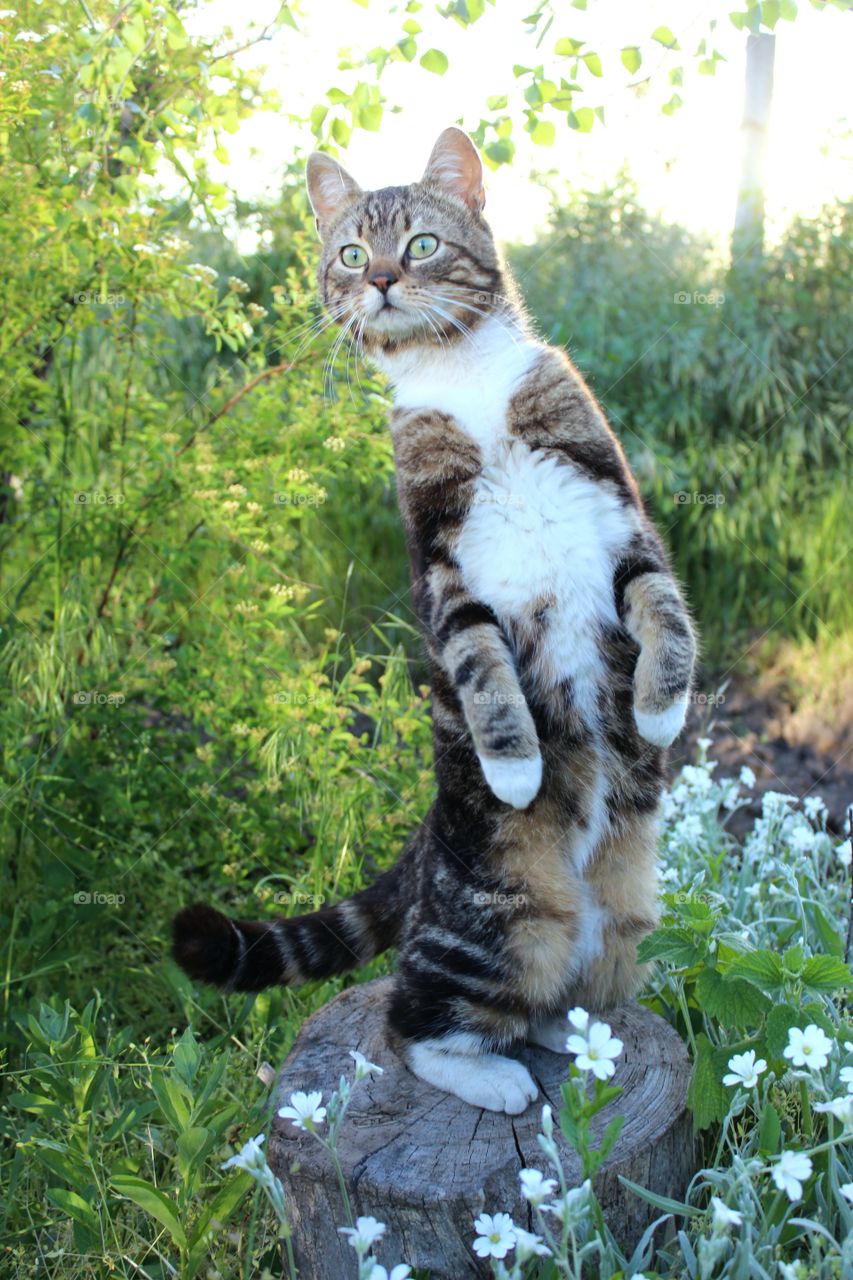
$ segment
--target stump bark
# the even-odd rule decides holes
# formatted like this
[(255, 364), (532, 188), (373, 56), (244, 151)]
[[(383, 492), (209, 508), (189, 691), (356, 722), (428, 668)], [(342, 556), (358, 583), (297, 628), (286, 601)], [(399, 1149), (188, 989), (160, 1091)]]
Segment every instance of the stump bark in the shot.
[[(383, 978), (347, 989), (305, 1023), (280, 1073), (275, 1112), (297, 1090), (323, 1089), (325, 1097), (343, 1073), (351, 1077), (350, 1049), (358, 1049), (385, 1071), (356, 1085), (340, 1136), (339, 1155), (355, 1215), (373, 1215), (388, 1227), (375, 1253), (388, 1268), (400, 1261), (429, 1270), (434, 1280), (455, 1280), (490, 1275), (489, 1265), (472, 1254), (473, 1222), (480, 1212), (508, 1211), (516, 1222), (533, 1230), (517, 1176), (522, 1167), (547, 1168), (536, 1138), (545, 1101), (557, 1112), (570, 1058), (530, 1046), (519, 1053), (539, 1085), (540, 1096), (521, 1117), (479, 1110), (418, 1080), (387, 1045), (384, 1014), (392, 980)], [(625, 1092), (593, 1121), (593, 1132), (599, 1135), (613, 1114), (626, 1116), (622, 1134), (594, 1184), (608, 1224), (624, 1248), (632, 1248), (657, 1212), (621, 1185), (619, 1174), (663, 1195), (680, 1199), (695, 1168), (691, 1118), (685, 1107), (690, 1063), (680, 1038), (665, 1021), (634, 1002), (606, 1015), (615, 1033), (625, 1043), (614, 1080)], [(275, 1115), (269, 1145), (269, 1162), (284, 1184), (300, 1280), (348, 1280), (356, 1274), (355, 1252), (337, 1229), (347, 1222), (331, 1160), (314, 1139)], [(556, 1132), (569, 1186), (581, 1181), (579, 1162), (573, 1151)]]

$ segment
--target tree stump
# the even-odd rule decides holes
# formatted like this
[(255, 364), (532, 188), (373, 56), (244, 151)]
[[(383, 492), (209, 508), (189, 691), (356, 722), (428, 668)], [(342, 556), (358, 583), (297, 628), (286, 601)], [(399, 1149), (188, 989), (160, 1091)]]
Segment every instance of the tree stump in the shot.
[[(473, 1222), (480, 1212), (508, 1211), (517, 1223), (532, 1228), (517, 1176), (522, 1167), (548, 1168), (537, 1142), (542, 1105), (549, 1101), (556, 1115), (571, 1057), (528, 1046), (520, 1054), (540, 1087), (540, 1096), (523, 1115), (515, 1117), (477, 1109), (418, 1080), (387, 1045), (384, 1014), (392, 980), (383, 978), (347, 989), (305, 1023), (281, 1072), (275, 1108), (286, 1105), (292, 1091), (322, 1089), (326, 1098), (343, 1073), (351, 1078), (350, 1049), (358, 1049), (385, 1071), (357, 1084), (340, 1135), (339, 1155), (355, 1215), (372, 1215), (388, 1226), (376, 1257), (388, 1267), (399, 1262), (430, 1270), (433, 1280), (453, 1280), (490, 1275), (489, 1265), (472, 1253)], [(620, 1184), (620, 1174), (660, 1194), (680, 1199), (695, 1168), (691, 1118), (685, 1107), (690, 1063), (681, 1039), (665, 1021), (634, 1002), (606, 1015), (615, 1033), (625, 1043), (614, 1080), (625, 1092), (593, 1120), (593, 1133), (599, 1134), (614, 1113), (627, 1117), (620, 1138), (595, 1183), (608, 1225), (625, 1249), (632, 1248), (656, 1212)], [(348, 1280), (356, 1275), (355, 1253), (337, 1228), (347, 1224), (332, 1162), (316, 1140), (275, 1115), (269, 1146), (269, 1161), (284, 1185), (300, 1280)], [(581, 1181), (578, 1158), (554, 1127), (569, 1185)]]

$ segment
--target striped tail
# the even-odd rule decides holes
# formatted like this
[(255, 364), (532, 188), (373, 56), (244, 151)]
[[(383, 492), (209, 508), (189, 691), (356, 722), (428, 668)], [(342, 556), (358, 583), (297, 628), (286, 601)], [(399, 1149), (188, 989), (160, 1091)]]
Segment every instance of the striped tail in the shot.
[(233, 991), (257, 992), (274, 985), (295, 986), (312, 979), (324, 979), (356, 968), (397, 943), (404, 913), (399, 902), (400, 862), (367, 888), (340, 904), (303, 915), (266, 921), (234, 920), (201, 903), (181, 910), (173, 919), (173, 957), (190, 977)]

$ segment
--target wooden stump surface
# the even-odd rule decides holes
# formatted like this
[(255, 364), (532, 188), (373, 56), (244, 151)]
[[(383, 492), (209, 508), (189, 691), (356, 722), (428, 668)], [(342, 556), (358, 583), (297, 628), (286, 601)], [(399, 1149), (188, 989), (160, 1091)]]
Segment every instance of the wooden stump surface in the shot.
[[(277, 1085), (276, 1113), (294, 1091), (321, 1089), (326, 1100), (342, 1074), (352, 1079), (354, 1064), (347, 1051), (356, 1048), (385, 1071), (357, 1084), (340, 1135), (339, 1154), (355, 1214), (371, 1214), (389, 1227), (376, 1250), (376, 1259), (388, 1268), (399, 1262), (430, 1269), (433, 1280), (456, 1280), (491, 1275), (488, 1264), (472, 1254), (473, 1222), (480, 1212), (508, 1211), (517, 1223), (533, 1229), (517, 1176), (524, 1166), (549, 1171), (537, 1140), (543, 1103), (550, 1102), (556, 1116), (571, 1057), (529, 1046), (519, 1053), (539, 1086), (541, 1096), (519, 1117), (479, 1110), (418, 1080), (386, 1044), (385, 1009), (392, 979), (379, 979), (348, 989), (306, 1021), (285, 1063)], [(633, 1247), (656, 1211), (620, 1185), (620, 1174), (661, 1194), (680, 1199), (695, 1168), (691, 1119), (685, 1105), (690, 1063), (681, 1039), (667, 1023), (638, 1004), (631, 1003), (605, 1016), (624, 1046), (614, 1080), (625, 1092), (593, 1121), (593, 1134), (599, 1134), (614, 1114), (626, 1115), (623, 1132), (595, 1184), (609, 1226), (624, 1247)], [(269, 1145), (269, 1161), (284, 1184), (300, 1280), (348, 1280), (356, 1275), (355, 1253), (336, 1228), (347, 1224), (331, 1160), (313, 1138), (275, 1115)], [(581, 1182), (577, 1156), (556, 1132), (569, 1185)]]

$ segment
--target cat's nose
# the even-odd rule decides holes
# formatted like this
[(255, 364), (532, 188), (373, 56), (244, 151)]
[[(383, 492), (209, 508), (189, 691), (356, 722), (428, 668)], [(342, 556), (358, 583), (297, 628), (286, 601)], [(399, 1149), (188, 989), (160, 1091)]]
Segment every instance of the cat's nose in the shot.
[(368, 278), (368, 282), (376, 287), (383, 295), (386, 294), (391, 285), (397, 281), (397, 277), (390, 272), (383, 270), (373, 274)]

